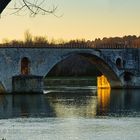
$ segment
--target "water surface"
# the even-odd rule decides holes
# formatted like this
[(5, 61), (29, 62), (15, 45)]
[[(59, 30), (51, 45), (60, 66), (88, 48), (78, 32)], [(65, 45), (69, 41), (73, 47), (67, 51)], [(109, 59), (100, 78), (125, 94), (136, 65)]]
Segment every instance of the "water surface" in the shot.
[(45, 94), (38, 94), (34, 95), (24, 94), (0, 95), (0, 139), (5, 138), (8, 140), (47, 140), (94, 140), (134, 140), (139, 140), (140, 135), (139, 131), (140, 127), (140, 90), (97, 90), (96, 87), (72, 87), (62, 86), (60, 87), (50, 88), (45, 91)]

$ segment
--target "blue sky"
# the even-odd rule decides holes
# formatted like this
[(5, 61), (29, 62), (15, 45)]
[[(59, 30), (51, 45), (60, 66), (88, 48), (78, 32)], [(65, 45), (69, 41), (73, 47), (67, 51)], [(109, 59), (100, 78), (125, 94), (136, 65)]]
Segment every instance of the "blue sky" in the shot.
[(25, 30), (29, 30), (33, 35), (38, 35), (47, 36), (50, 38), (60, 39), (60, 38), (68, 40), (71, 39), (82, 39), (82, 38), (91, 40), (98, 37), (103, 38), (101, 37), (120, 36), (127, 35), (131, 34), (140, 35), (140, 17), (139, 19), (140, 13), (140, 0), (47, 0), (49, 8), (50, 7), (54, 4), (54, 5), (58, 5), (58, 9), (56, 13), (58, 15), (63, 15), (60, 19), (52, 15), (42, 16), (37, 16), (34, 18), (30, 18), (28, 15), (24, 16), (9, 15), (12, 13), (11, 6), (12, 8), (15, 0), (13, 0), (4, 11), (0, 20), (0, 42), (3, 38), (14, 39), (23, 39)]

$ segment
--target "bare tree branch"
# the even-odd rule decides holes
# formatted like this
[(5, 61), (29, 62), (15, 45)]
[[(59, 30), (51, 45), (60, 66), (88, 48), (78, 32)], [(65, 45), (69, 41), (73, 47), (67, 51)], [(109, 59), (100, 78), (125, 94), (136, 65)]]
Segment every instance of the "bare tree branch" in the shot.
[[(15, 0), (14, 9), (13, 7), (14, 12), (11, 14), (19, 14), (19, 15), (26, 11), (26, 13), (28, 12), (30, 16), (34, 16), (33, 17), (37, 15), (38, 14), (44, 15), (51, 14), (55, 15), (56, 17), (55, 13), (57, 9), (57, 6), (52, 6), (51, 10), (50, 8), (46, 8), (46, 0)], [(10, 1), (11, 0), (2, 0), (2, 2), (1, 1), (0, 4), (1, 5), (3, 1), (3, 3), (4, 3), (6, 4), (2, 7), (0, 6), (1, 10), (2, 11)], [(4, 2), (8, 1), (7, 2), (7, 3)]]

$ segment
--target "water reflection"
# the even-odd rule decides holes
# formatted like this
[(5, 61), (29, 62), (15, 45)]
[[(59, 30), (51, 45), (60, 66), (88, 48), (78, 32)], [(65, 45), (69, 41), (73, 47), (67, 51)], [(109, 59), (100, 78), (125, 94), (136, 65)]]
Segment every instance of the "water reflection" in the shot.
[(104, 89), (98, 88), (98, 92), (97, 90), (98, 96), (97, 94), (98, 100), (98, 110), (97, 108), (98, 115), (105, 115), (108, 111), (110, 107), (110, 97), (111, 89), (110, 88), (106, 88)]
[(110, 113), (117, 114), (115, 115), (128, 116), (139, 116), (140, 114), (140, 104), (139, 99), (140, 101), (140, 90), (113, 90), (115, 91), (111, 92), (110, 99)]
[(86, 93), (87, 94), (81, 93), (79, 93), (79, 95), (74, 94), (76, 93), (70, 93), (64, 94), (64, 93), (58, 96), (56, 94), (48, 97), (48, 101), (49, 101), (51, 106), (55, 112), (57, 117), (78, 117), (76, 116), (85, 117), (94, 117), (96, 116), (97, 102), (97, 96), (92, 96)]
[(37, 94), (39, 95), (31, 95), (27, 94), (23, 95), (24, 94), (18, 95), (0, 95), (0, 118), (4, 118), (25, 117), (88, 117), (92, 118), (100, 116), (136, 116), (140, 116), (140, 101), (139, 103), (140, 97), (139, 90), (119, 90), (99, 89), (95, 95), (96, 91), (97, 90), (91, 90), (91, 86), (89, 90), (85, 91), (85, 90), (77, 92), (65, 91), (66, 89), (61, 92), (50, 92), (49, 94), (43, 95)]

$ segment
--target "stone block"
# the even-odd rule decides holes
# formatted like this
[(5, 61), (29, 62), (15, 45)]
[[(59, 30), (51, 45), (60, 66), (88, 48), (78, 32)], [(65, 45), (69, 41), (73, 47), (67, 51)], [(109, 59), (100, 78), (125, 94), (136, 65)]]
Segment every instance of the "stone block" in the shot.
[(15, 93), (43, 93), (43, 78), (42, 76), (30, 75), (19, 75), (12, 77), (12, 92)]

